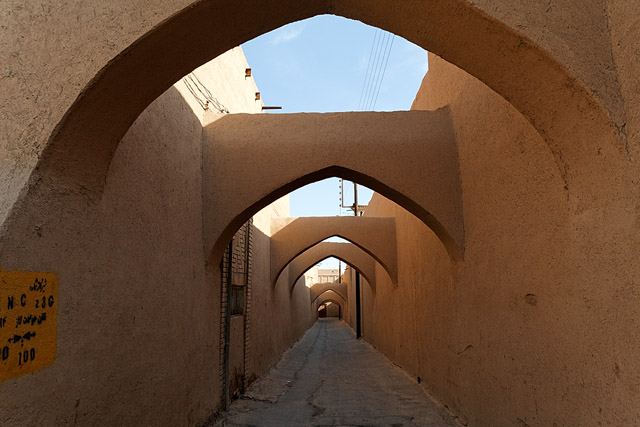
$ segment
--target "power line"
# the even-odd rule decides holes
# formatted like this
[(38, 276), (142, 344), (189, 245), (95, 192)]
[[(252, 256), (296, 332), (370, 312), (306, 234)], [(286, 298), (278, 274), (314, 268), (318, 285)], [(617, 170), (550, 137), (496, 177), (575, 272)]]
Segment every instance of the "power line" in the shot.
[(365, 79), (364, 92), (362, 100), (362, 104), (359, 106), (359, 110), (364, 109), (367, 100), (374, 74), (376, 66), (377, 59), (379, 55), (382, 37), (385, 35), (380, 29), (376, 29), (376, 33), (374, 37), (374, 45), (372, 51), (372, 55), (369, 59), (368, 68), (369, 72)]
[(380, 30), (380, 37), (378, 37), (378, 43), (376, 48), (376, 52), (372, 64), (372, 72), (369, 77), (369, 80), (365, 94), (364, 104), (363, 104), (362, 108), (365, 109), (368, 103), (369, 95), (373, 87), (373, 82), (375, 81), (375, 77), (374, 77), (377, 67), (378, 60), (383, 46), (383, 38), (386, 34)]
[(389, 49), (384, 67), (378, 88), (371, 110), (374, 110), (377, 102), (378, 97), (387, 67), (389, 59), (392, 46), (395, 39), (395, 34), (391, 39), (391, 41)]
[(379, 78), (381, 74), (382, 65), (384, 63), (388, 45), (391, 38), (391, 34), (386, 32), (386, 37), (384, 42), (384, 46), (381, 46), (381, 54), (379, 58), (380, 60), (376, 65), (375, 77), (373, 82), (372, 87), (366, 102), (365, 106), (367, 110), (371, 110), (371, 106), (373, 102), (373, 99), (377, 90)]
[(370, 56), (358, 106), (358, 111), (369, 110), (375, 108), (388, 63), (395, 36), (394, 35), (376, 28), (370, 54)]
[(377, 35), (379, 34), (379, 30), (375, 29), (374, 30), (374, 37), (371, 48), (367, 69), (365, 76), (365, 80), (364, 80), (360, 98), (358, 106), (358, 110), (360, 110), (367, 81), (371, 64), (371, 59), (373, 55), (374, 46), (376, 41)]
[(370, 95), (374, 87), (374, 84), (377, 78), (378, 60), (384, 44), (383, 38), (387, 35), (383, 32), (380, 38), (380, 42), (379, 49), (377, 49), (375, 58), (374, 59), (371, 77), (365, 98), (362, 109), (367, 111), (369, 102)]
[(193, 72), (183, 78), (183, 81), (190, 92), (194, 96), (201, 107), (205, 110), (209, 109), (209, 105), (210, 105), (221, 113), (230, 113), (221, 102), (217, 100)]

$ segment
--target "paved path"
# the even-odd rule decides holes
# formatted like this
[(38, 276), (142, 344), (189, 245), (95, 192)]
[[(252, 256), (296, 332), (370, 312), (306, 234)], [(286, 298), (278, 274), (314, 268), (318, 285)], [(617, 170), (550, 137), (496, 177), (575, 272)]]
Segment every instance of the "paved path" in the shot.
[(423, 389), (410, 377), (367, 343), (356, 339), (351, 329), (345, 324), (335, 319), (320, 319), (295, 346), (288, 350), (275, 368), (266, 376), (252, 384), (245, 396), (232, 404), (229, 412), (216, 422), (216, 426), (448, 426), (456, 426), (455, 421), (440, 407), (433, 403)]

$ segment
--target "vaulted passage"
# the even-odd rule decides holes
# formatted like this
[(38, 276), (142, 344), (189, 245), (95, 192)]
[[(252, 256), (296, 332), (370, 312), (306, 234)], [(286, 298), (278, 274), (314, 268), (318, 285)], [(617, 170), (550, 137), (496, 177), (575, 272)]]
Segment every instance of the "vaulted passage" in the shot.
[[(41, 0), (12, 0), (2, 10), (0, 144), (0, 426), (117, 425), (164, 426), (241, 425), (488, 425), (547, 426), (636, 425), (640, 419), (640, 219), (640, 50), (640, 11), (636, 0), (527, 2), (507, 0), (246, 0), (65, 1), (60, 8)], [(284, 25), (327, 14), (357, 20), (411, 41), (428, 59), (428, 73), (420, 70), (410, 110), (262, 114), (270, 109), (239, 44)], [(333, 178), (347, 180), (331, 191), (332, 210), (311, 217), (293, 212), (295, 193)], [(288, 32), (263, 50), (295, 39), (301, 33)], [(281, 62), (279, 73), (297, 73), (295, 63)], [(329, 32), (325, 31), (307, 51), (314, 55)], [(352, 205), (344, 201), (348, 186), (354, 184)], [(355, 194), (367, 187), (367, 202)], [(404, 77), (401, 66), (387, 71)]]
[[(275, 115), (225, 115), (206, 127), (203, 154), (204, 180), (203, 184), (205, 229), (205, 251), (211, 251), (214, 260), (219, 258), (233, 232), (259, 210), (280, 197), (308, 183), (332, 176), (347, 178), (365, 185), (404, 206), (437, 233), (454, 261), (463, 256), (464, 241), (461, 194), (456, 143), (448, 108), (434, 111), (377, 112)], [(428, 181), (429, 185), (409, 184)], [(228, 194), (235, 194), (233, 198), (223, 199)], [(243, 171), (240, 177), (235, 170)]]
[[(367, 279), (372, 286), (375, 286), (376, 261), (368, 254), (354, 244), (349, 243), (331, 242), (321, 242), (310, 248), (293, 259), (289, 264), (290, 287), (292, 291), (294, 286), (298, 283), (298, 279), (311, 267), (330, 257), (335, 257), (355, 268)], [(313, 301), (318, 294), (314, 292), (317, 287), (313, 287), (311, 296)], [(332, 283), (328, 283), (325, 285), (332, 285)]]
[(453, 426), (457, 423), (447, 412), (435, 404), (413, 379), (365, 342), (356, 340), (352, 330), (336, 318), (319, 320), (293, 348), (289, 349), (274, 370), (251, 386), (243, 398), (232, 405), (229, 413), (215, 423), (216, 426), (231, 425), (291, 426), (296, 425), (319, 426), (339, 425), (376, 426)]

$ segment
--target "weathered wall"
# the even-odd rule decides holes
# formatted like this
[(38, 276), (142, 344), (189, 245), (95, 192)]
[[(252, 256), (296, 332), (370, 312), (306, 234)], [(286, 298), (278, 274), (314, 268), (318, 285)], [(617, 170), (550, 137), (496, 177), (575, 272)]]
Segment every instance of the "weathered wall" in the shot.
[(345, 311), (344, 319), (347, 324), (349, 324), (354, 331), (356, 330), (356, 324), (355, 289), (354, 285), (355, 281), (355, 270), (351, 267), (348, 264), (345, 268), (343, 275), (343, 280), (347, 285), (347, 300), (352, 302), (348, 308)]
[[(395, 216), (398, 236), (399, 285), (395, 287), (388, 277), (378, 277), (375, 296), (369, 286), (361, 286), (362, 315), (363, 321), (362, 329), (364, 337), (414, 377), (420, 376), (427, 388), (444, 403), (454, 408), (458, 401), (457, 389), (451, 386), (457, 384), (458, 362), (466, 344), (458, 342), (456, 326), (456, 309), (453, 267), (444, 247), (432, 231), (402, 207), (375, 193), (365, 212), (365, 216)], [(350, 274), (349, 298), (355, 298), (354, 277)], [(355, 314), (353, 304), (350, 309), (351, 326), (355, 328)]]
[(243, 388), (245, 380), (245, 376), (250, 377), (251, 372), (244, 372), (245, 350), (245, 343), (244, 339), (245, 329), (244, 316), (240, 315), (236, 315), (230, 317), (229, 339), (229, 394), (236, 397), (243, 392)]
[[(609, 26), (605, 0), (588, 0), (584, 1), (566, 0), (541, 1), (515, 0), (507, 2), (500, 0), (470, 0), (474, 5), (489, 15), (498, 19), (534, 40), (543, 48), (555, 56), (562, 58), (565, 66), (587, 84), (609, 111), (618, 125), (622, 125), (624, 121), (623, 107), (620, 96), (620, 87), (614, 65), (614, 60), (609, 39)], [(630, 10), (638, 7), (635, 1), (613, 1)]]
[[(218, 361), (217, 349), (219, 290), (206, 283), (202, 245), (200, 150), (202, 125), (177, 90), (172, 88), (150, 106), (131, 128), (121, 143), (110, 168), (103, 196), (91, 202), (71, 194), (54, 203), (50, 195), (43, 195), (41, 209), (63, 204), (65, 214), (47, 223), (29, 224), (37, 238), (7, 243), (0, 252), (3, 268), (58, 272), (60, 282), (57, 355), (54, 365), (41, 371), (3, 383), (0, 390), (2, 425), (30, 425), (93, 424), (99, 419), (100, 423), (115, 425), (142, 423), (184, 425), (197, 423), (214, 411), (218, 402), (216, 392)], [(38, 395), (56, 397), (33, 399), (35, 389)]]
[[(402, 209), (376, 195), (367, 211), (367, 216), (397, 216), (399, 284), (397, 291), (379, 274), (374, 300), (366, 286), (363, 290), (364, 336), (412, 374), (421, 377), (436, 396), (472, 425), (554, 425), (630, 425), (640, 417), (637, 405), (640, 365), (635, 353), (640, 343), (637, 324), (640, 295), (637, 289), (639, 270), (632, 247), (638, 247), (633, 185), (606, 197), (607, 186), (596, 189), (601, 199), (580, 200), (583, 190), (577, 180), (567, 188), (551, 152), (533, 128), (507, 102), (462, 71), (431, 54), (430, 69), (412, 107), (431, 109), (449, 103), (454, 121), (462, 179), (466, 250), (463, 262), (451, 264), (444, 249), (431, 232)], [(601, 182), (608, 182), (621, 171), (610, 170)], [(600, 171), (593, 170), (591, 179), (597, 181)]]
[[(343, 318), (351, 327), (355, 332), (357, 328), (356, 315), (356, 308), (355, 279), (356, 270), (347, 264), (343, 275), (343, 279), (346, 286), (347, 302), (344, 311)], [(364, 310), (364, 298), (368, 297), (370, 298), (376, 295), (376, 291), (362, 275), (360, 275), (361, 303), (361, 310)], [(373, 323), (379, 312), (384, 319), (385, 313), (377, 309), (368, 311), (366, 319), (369, 323)], [(393, 282), (388, 275), (382, 282), (389, 284), (393, 287)], [(364, 321), (361, 325), (361, 332), (364, 332), (366, 326)], [(380, 266), (376, 265), (376, 270), (381, 271)], [(367, 294), (363, 293), (366, 288)], [(374, 193), (374, 196), (381, 197), (379, 196)], [(390, 215), (394, 214), (390, 211)], [(375, 283), (378, 283), (378, 278)]]
[(245, 70), (250, 67), (240, 46), (236, 47), (220, 55), (213, 60), (195, 69), (188, 75), (176, 82), (174, 86), (183, 94), (184, 99), (198, 116), (203, 126), (208, 124), (220, 117), (221, 111), (209, 102), (208, 110), (204, 110), (200, 103), (207, 100), (207, 92), (230, 113), (262, 113), (263, 102), (255, 99), (255, 93), (259, 91), (253, 77), (245, 77)]
[[(92, 123), (83, 140), (82, 130), (77, 136), (85, 143), (104, 134), (105, 141), (95, 142), (104, 145), (116, 144), (134, 119), (157, 96), (182, 75), (236, 45), (284, 24), (322, 13), (335, 13), (383, 27), (474, 70), (501, 93), (514, 95), (523, 110), (535, 121), (539, 114), (527, 105), (528, 90), (517, 89), (523, 83), (501, 78), (500, 62), (511, 54), (525, 58), (537, 55), (526, 43), (518, 44), (512, 30), (521, 32), (558, 58), (558, 62), (580, 78), (598, 97), (615, 119), (619, 116), (619, 85), (612, 75), (612, 56), (608, 38), (606, 9), (603, 0), (584, 2), (578, 7), (569, 0), (559, 0), (548, 4), (506, 0), (489, 0), (433, 2), (406, 2), (401, 6), (388, 0), (364, 0), (308, 2), (255, 0), (241, 4), (223, 1), (155, 0), (149, 2), (65, 0), (52, 7), (49, 3), (18, 0), (5, 0), (0, 8), (0, 19), (4, 24), (0, 42), (3, 75), (0, 105), (2, 120), (0, 183), (3, 196), (0, 202), (0, 220), (4, 221), (55, 129), (76, 100), (86, 102), (87, 110), (69, 115), (92, 122), (104, 119), (112, 125), (106, 128)], [(502, 53), (496, 50), (497, 43), (488, 40), (494, 36), (507, 47)], [(122, 53), (136, 42), (141, 51)], [(96, 89), (97, 98), (87, 97), (87, 89)], [(633, 9), (635, 0), (618, 2)], [(536, 78), (535, 70), (527, 77)]]
[(254, 247), (253, 296), (251, 317), (252, 329), (250, 341), (251, 372), (250, 377), (255, 377), (263, 374), (279, 360), (282, 353), (296, 342), (313, 323), (318, 315), (310, 301), (309, 287), (298, 285), (290, 292), (288, 267), (283, 271), (275, 287), (271, 284), (270, 242), (272, 218), (289, 216), (288, 195), (262, 210), (254, 216)]
[(612, 48), (615, 65), (615, 70), (620, 84), (621, 92), (620, 101), (624, 108), (625, 117), (622, 127), (628, 139), (628, 149), (633, 156), (637, 157), (640, 149), (640, 80), (638, 76), (640, 72), (640, 42), (640, 4), (636, 2), (624, 2), (613, 0), (607, 0), (607, 6)]
[(341, 316), (341, 309), (339, 305), (335, 303), (329, 303), (326, 307), (326, 317), (333, 317), (340, 318)]
[[(130, 128), (114, 155), (101, 198), (82, 193), (43, 193), (39, 195), (37, 209), (60, 212), (42, 223), (27, 215), (12, 222), (10, 226), (30, 231), (28, 236), (3, 237), (0, 253), (1, 268), (56, 272), (59, 276), (57, 357), (49, 368), (2, 383), (0, 390), (0, 425), (48, 425), (77, 424), (132, 425), (201, 425), (221, 404), (219, 372), (220, 274), (217, 264), (206, 270), (202, 239), (202, 124), (207, 115), (180, 83), (153, 102)], [(254, 260), (253, 335), (261, 338), (251, 343), (252, 375), (263, 373), (310, 325), (315, 315), (310, 305), (308, 289), (302, 286), (290, 301), (287, 285), (279, 288), (277, 296), (271, 294), (269, 280), (268, 238), (257, 230)], [(215, 72), (236, 69), (244, 75), (244, 65), (238, 52), (231, 52), (216, 67), (206, 66), (200, 70), (203, 82), (215, 80)], [(242, 93), (231, 90), (214, 94), (227, 105), (240, 105)], [(266, 221), (264, 214), (257, 216), (258, 229)], [(231, 353), (241, 354), (242, 347), (233, 348)], [(232, 322), (232, 330), (243, 327), (236, 322)], [(33, 395), (56, 397), (34, 399)]]
[[(199, 143), (201, 118), (172, 89), (150, 106), (180, 75), (240, 42), (285, 23), (319, 13), (335, 12), (376, 24), (435, 50), (483, 79), (517, 107), (544, 136), (546, 144), (514, 107), (463, 73), (435, 60), (414, 107), (429, 109), (450, 103), (460, 152), (466, 242), (464, 261), (454, 267), (453, 298), (446, 293), (435, 300), (452, 305), (445, 352), (421, 359), (389, 343), (398, 362), (425, 375), (434, 393), (475, 424), (631, 424), (638, 419), (639, 325), (637, 191), (638, 106), (637, 67), (638, 13), (636, 0), (583, 2), (555, 1), (545, 5), (523, 1), (487, 0), (473, 2), (488, 15), (479, 14), (464, 0), (399, 2), (363, 0), (312, 2), (254, 0), (250, 2), (201, 1), (174, 20), (166, 19), (190, 5), (190, 1), (156, 0), (149, 3), (68, 0), (57, 4), (6, 0), (0, 8), (2, 65), (0, 159), (0, 260), (3, 268), (59, 272), (58, 357), (52, 367), (2, 384), (0, 418), (8, 424), (123, 423), (193, 424), (212, 412), (217, 404), (215, 381), (218, 292), (203, 267), (200, 207)], [(59, 123), (61, 134), (28, 188), (24, 185)], [(627, 137), (627, 146), (619, 145), (597, 103)], [(398, 319), (414, 320), (403, 333), (421, 335), (417, 314), (399, 313)], [(275, 307), (290, 296), (279, 288), (273, 295)], [(286, 347), (289, 339), (263, 342), (274, 349)], [(424, 258), (410, 256), (408, 266), (425, 264)], [(32, 399), (35, 390), (56, 400)], [(627, 124), (621, 124), (621, 104)], [(513, 29), (531, 37), (523, 40)], [(135, 49), (122, 53), (138, 39)]]

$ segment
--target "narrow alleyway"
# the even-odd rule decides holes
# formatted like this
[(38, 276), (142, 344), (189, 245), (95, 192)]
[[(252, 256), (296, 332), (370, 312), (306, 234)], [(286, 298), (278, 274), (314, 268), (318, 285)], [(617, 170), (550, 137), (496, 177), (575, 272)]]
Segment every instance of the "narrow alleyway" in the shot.
[(444, 409), (434, 403), (420, 386), (403, 371), (364, 341), (356, 339), (351, 329), (342, 322), (332, 318), (319, 320), (296, 345), (286, 352), (277, 366), (267, 375), (253, 384), (243, 398), (232, 403), (229, 413), (217, 421), (216, 426), (408, 426), (450, 426), (457, 425)]

